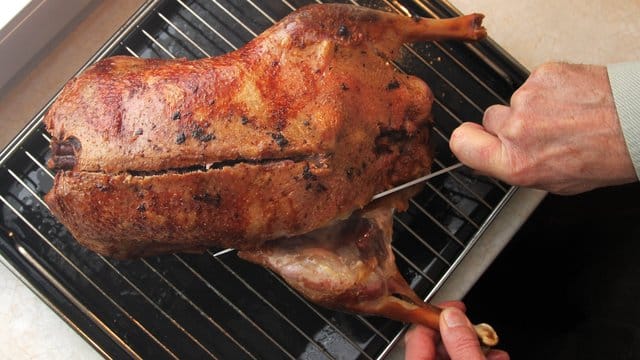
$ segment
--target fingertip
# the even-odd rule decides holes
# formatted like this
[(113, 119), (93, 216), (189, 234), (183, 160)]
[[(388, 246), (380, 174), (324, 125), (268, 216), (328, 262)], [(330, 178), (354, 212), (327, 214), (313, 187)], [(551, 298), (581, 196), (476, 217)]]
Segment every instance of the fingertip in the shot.
[(457, 127), (452, 133), (450, 138), (449, 143), (450, 148), (455, 154), (463, 151), (468, 144), (470, 138), (472, 138), (477, 132), (485, 130), (480, 124), (469, 122), (464, 122)]
[(450, 137), (449, 144), (451, 150), (454, 154), (461, 153), (469, 135), (470, 135), (474, 128), (477, 129), (481, 127), (481, 125), (471, 122), (465, 122), (455, 128)]
[(444, 308), (441, 314), (440, 321), (440, 330), (443, 344), (451, 358), (475, 360), (484, 359), (484, 355), (481, 350), (477, 335), (470, 321), (461, 310), (454, 307)]

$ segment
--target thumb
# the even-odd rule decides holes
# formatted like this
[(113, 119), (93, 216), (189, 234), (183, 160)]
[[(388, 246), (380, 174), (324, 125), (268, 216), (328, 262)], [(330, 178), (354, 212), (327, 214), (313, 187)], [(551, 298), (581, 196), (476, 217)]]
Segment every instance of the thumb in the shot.
[(485, 357), (480, 347), (476, 332), (468, 319), (461, 310), (454, 308), (444, 308), (440, 317), (440, 331), (443, 343), (451, 360), (484, 360)]
[(450, 143), (450, 147), (455, 156), (464, 164), (487, 175), (499, 178), (503, 178), (505, 174), (505, 168), (502, 143), (499, 138), (485, 130), (481, 125), (470, 122), (465, 122), (455, 129), (451, 136)]

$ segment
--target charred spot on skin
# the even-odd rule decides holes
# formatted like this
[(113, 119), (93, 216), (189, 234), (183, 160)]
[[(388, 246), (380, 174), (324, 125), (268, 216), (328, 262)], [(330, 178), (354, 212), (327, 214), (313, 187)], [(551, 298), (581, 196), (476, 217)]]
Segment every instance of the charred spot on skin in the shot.
[(345, 91), (349, 90), (349, 88), (345, 83), (341, 83), (341, 90)]
[(204, 133), (204, 129), (203, 128), (198, 126), (192, 132), (192, 137), (197, 138), (203, 134)]
[(303, 166), (303, 171), (302, 175), (303, 179), (308, 180), (313, 180), (311, 181), (317, 180), (317, 176), (312, 173), (310, 169), (309, 164), (305, 164), (304, 168)]
[(142, 128), (138, 128), (134, 133), (134, 135), (139, 136), (143, 134), (143, 130)]
[(403, 130), (389, 130), (381, 133), (375, 140), (375, 146), (374, 150), (377, 155), (388, 154), (393, 152), (398, 149), (398, 144), (406, 140), (408, 136), (407, 132)]
[(279, 108), (272, 112), (272, 117), (276, 119), (276, 125), (275, 130), (279, 132), (283, 130), (284, 130), (287, 125), (287, 109), (283, 107), (279, 107)]
[(208, 142), (215, 139), (215, 135), (211, 134), (204, 134), (199, 137), (198, 138), (199, 141), (204, 142)]
[(100, 183), (96, 183), (95, 186), (100, 192), (108, 192), (110, 190), (110, 186), (106, 184)]
[(278, 67), (279, 65), (279, 61), (275, 61), (275, 60), (271, 62), (271, 66), (274, 67)]
[(337, 32), (337, 35), (344, 38), (349, 36), (350, 34), (350, 32), (348, 28), (344, 25), (340, 25)]
[(400, 83), (395, 79), (392, 80), (392, 81), (388, 83), (387, 88), (387, 90), (391, 91), (392, 90), (398, 89), (400, 87)]
[(242, 116), (241, 119), (241, 124), (243, 125), (247, 125), (249, 122), (249, 118), (246, 116)]
[(186, 140), (186, 135), (184, 133), (180, 133), (176, 136), (175, 140), (176, 144), (183, 144)]
[(180, 111), (175, 111), (177, 112), (174, 112), (172, 116), (172, 120), (176, 121), (177, 120), (181, 119), (181, 115)]
[(326, 191), (329, 189), (326, 186), (321, 183), (316, 183), (315, 188), (315, 190), (317, 193), (321, 193)]
[(360, 175), (360, 171), (354, 167), (349, 167), (345, 172), (347, 177), (349, 180), (353, 180), (354, 176), (357, 175), (359, 176)]
[(284, 136), (282, 133), (278, 132), (279, 133), (272, 133), (271, 136), (272, 138), (281, 149), (288, 145), (290, 143), (289, 142)]
[(146, 207), (145, 203), (140, 203), (136, 209), (136, 210), (140, 212), (144, 212), (146, 211)]
[(192, 195), (192, 199), (195, 201), (202, 202), (213, 205), (217, 207), (220, 205), (221, 201), (221, 197), (220, 193), (216, 193), (215, 195), (212, 195), (206, 192), (205, 193)]
[(303, 124), (305, 127), (309, 127), (310, 125), (310, 120), (305, 120), (304, 119)]
[(417, 105), (413, 104), (406, 107), (404, 112), (403, 119), (404, 121), (413, 125), (412, 127), (415, 128), (416, 126), (416, 122), (418, 121), (418, 117), (420, 114), (420, 110)]
[(317, 182), (315, 183), (311, 182), (307, 182), (305, 186), (305, 190), (308, 191), (314, 191), (317, 193), (321, 193), (327, 191), (328, 189), (324, 184)]
[(208, 142), (215, 139), (215, 135), (211, 133), (205, 133), (203, 128), (199, 127), (196, 127), (192, 132), (192, 137), (200, 141), (201, 142)]

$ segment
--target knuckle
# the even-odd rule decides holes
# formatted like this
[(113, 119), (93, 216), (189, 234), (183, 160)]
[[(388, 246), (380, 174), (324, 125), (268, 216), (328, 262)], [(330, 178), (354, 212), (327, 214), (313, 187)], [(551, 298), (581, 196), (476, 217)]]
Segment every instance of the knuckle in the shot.
[(517, 109), (522, 109), (527, 107), (535, 97), (535, 93), (529, 85), (524, 85), (516, 90), (512, 95), (510, 102), (512, 108)]
[(491, 105), (485, 110), (482, 121), (483, 125), (486, 125), (497, 119), (508, 109), (506, 106), (502, 105)]
[(549, 62), (541, 65), (532, 71), (530, 78), (535, 79), (546, 79), (559, 71), (565, 64), (558, 62)]
[(518, 144), (522, 142), (524, 137), (528, 134), (528, 126), (526, 121), (522, 117), (519, 113), (517, 113), (510, 118), (509, 122), (504, 125), (502, 132), (503, 137), (509, 140), (514, 143)]

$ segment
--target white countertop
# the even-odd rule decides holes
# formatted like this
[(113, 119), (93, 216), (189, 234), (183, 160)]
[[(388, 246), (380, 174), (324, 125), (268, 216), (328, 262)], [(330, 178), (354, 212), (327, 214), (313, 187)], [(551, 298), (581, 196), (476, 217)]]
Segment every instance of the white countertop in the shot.
[[(491, 37), (524, 65), (530, 69), (548, 60), (602, 64), (640, 59), (640, 23), (636, 20), (640, 11), (640, 1), (617, 1), (595, 0), (586, 1), (526, 0), (513, 1), (503, 0), (451, 0), (463, 12), (483, 12), (486, 16), (485, 24)], [(138, 0), (112, 0), (102, 2), (73, 27), (73, 31), (68, 34), (43, 57), (43, 61), (16, 83), (12, 89), (0, 99), (0, 147), (4, 146), (49, 99), (53, 94), (75, 71), (126, 19), (142, 1)], [(5, 267), (0, 267), (0, 359), (38, 359), (99, 358), (98, 354)]]

